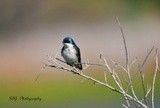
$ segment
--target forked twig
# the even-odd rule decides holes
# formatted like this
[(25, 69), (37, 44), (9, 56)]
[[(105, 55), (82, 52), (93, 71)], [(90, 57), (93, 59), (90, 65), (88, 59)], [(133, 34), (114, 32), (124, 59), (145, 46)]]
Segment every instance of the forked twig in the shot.
[(129, 84), (129, 89), (131, 93), (135, 98), (136, 99), (138, 100), (133, 88), (132, 80), (130, 72), (129, 60), (128, 49), (127, 51), (127, 46), (125, 38), (125, 35), (123, 31), (122, 25), (121, 25), (119, 20), (117, 16), (116, 19), (118, 23), (122, 36), (125, 50), (126, 62), (126, 67), (128, 75), (127, 73), (129, 81), (129, 82), (128, 86)]
[(125, 99), (128, 106), (129, 108), (130, 106), (130, 104), (126, 95), (126, 92), (124, 90), (120, 80), (118, 76), (117, 77), (115, 73), (113, 69), (113, 72), (109, 65), (102, 53), (100, 55), (101, 59), (104, 61), (104, 65), (105, 64), (107, 69), (111, 75), (114, 81), (121, 91)]

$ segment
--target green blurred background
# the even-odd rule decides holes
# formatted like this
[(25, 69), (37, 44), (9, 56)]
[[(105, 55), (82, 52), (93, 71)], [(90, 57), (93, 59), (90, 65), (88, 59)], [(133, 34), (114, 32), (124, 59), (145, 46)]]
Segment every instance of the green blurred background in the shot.
[[(91, 107), (94, 108), (101, 107), (99, 108), (113, 107), (117, 108), (121, 107), (121, 103), (123, 100), (120, 95), (105, 88), (88, 81), (81, 82), (84, 78), (63, 71), (59, 71), (55, 69), (47, 68), (41, 74), (40, 78), (36, 83), (35, 80), (36, 76), (42, 67), (42, 63), (39, 61), (47, 61), (46, 54), (53, 55), (60, 51), (62, 46), (62, 39), (66, 36), (71, 36), (81, 49), (82, 61), (88, 60), (93, 63), (99, 63), (99, 56), (100, 52), (118, 62), (124, 65), (125, 61), (123, 43), (117, 22), (116, 21), (116, 16), (118, 16), (121, 23), (122, 23), (126, 37), (127, 44), (130, 58), (130, 62), (138, 56), (140, 64), (150, 48), (154, 45), (159, 48), (160, 34), (160, 0), (89, 0), (15, 0), (0, 0), (0, 75), (0, 106), (5, 108), (36, 107), (45, 108), (43, 107), (54, 108), (80, 108), (82, 107), (87, 108)], [(147, 74), (146, 81), (151, 87), (151, 82), (155, 65), (154, 60), (154, 53), (150, 58), (145, 66), (145, 70)], [(100, 68), (94, 67), (90, 67), (84, 71), (85, 73), (103, 81), (103, 70)], [(39, 97), (43, 100), (39, 102), (18, 101), (16, 102), (9, 100), (10, 96), (14, 96), (21, 97), (19, 96), (32, 97)], [(159, 92), (160, 88), (156, 82), (156, 106), (159, 107), (160, 94)], [(135, 81), (138, 95), (142, 89), (139, 82)], [(157, 79), (160, 79), (159, 74)]]

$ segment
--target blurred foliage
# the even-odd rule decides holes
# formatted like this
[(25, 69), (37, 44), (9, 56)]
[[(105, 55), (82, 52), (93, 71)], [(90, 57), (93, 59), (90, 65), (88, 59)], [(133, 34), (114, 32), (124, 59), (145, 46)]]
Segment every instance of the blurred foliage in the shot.
[(34, 23), (37, 22), (37, 23), (46, 22), (50, 23), (51, 22), (56, 22), (68, 20), (90, 21), (98, 21), (109, 16), (121, 16), (129, 18), (136, 17), (140, 17), (144, 14), (148, 14), (149, 15), (155, 13), (155, 15), (159, 15), (159, 9), (160, 1), (158, 0), (151, 0), (153, 1), (147, 0), (91, 0), (93, 1), (87, 0), (77, 0), (79, 1), (71, 0), (1, 0), (0, 3), (0, 15), (1, 13), (0, 22), (0, 30), (6, 29), (9, 27), (13, 27), (19, 24), (28, 24), (28, 22)]

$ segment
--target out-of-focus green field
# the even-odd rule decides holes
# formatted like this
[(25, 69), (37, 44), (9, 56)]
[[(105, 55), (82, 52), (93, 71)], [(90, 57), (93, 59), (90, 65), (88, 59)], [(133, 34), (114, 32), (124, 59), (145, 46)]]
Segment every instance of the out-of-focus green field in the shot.
[[(26, 79), (24, 78), (10, 81), (1, 83), (1, 89), (0, 96), (1, 94), (0, 101), (2, 106), (7, 107), (5, 106), (11, 107), (15, 106), (15, 108), (23, 106), (37, 107), (42, 107), (50, 105), (52, 108), (52, 106), (61, 105), (65, 104), (64, 105), (87, 102), (97, 102), (95, 103), (103, 102), (107, 102), (107, 103), (116, 99), (116, 100), (120, 100), (115, 98), (120, 96), (107, 89), (96, 84), (93, 84), (93, 82), (87, 81), (81, 82), (82, 78), (79, 77), (75, 75), (69, 75), (64, 72), (62, 72), (62, 79), (59, 75), (57, 79), (57, 76), (53, 74), (55, 73), (45, 72), (48, 74), (52, 74), (50, 76), (46, 75), (46, 76), (41, 75), (39, 80), (37, 81), (33, 81), (35, 80), (33, 76), (30, 77), (32, 78)], [(32, 101), (31, 102), (22, 100), (16, 100), (18, 101), (10, 100), (10, 96), (15, 96), (19, 98), (20, 96), (29, 97), (38, 97), (42, 99), (41, 102), (35, 101), (36, 102)]]
[[(26, 108), (30, 107), (31, 108), (37, 107), (44, 108), (42, 107), (69, 108), (75, 107), (77, 108), (81, 106), (85, 108), (90, 107), (96, 108), (99, 106), (103, 107), (101, 108), (110, 107), (116, 107), (121, 106), (123, 99), (119, 94), (99, 85), (94, 83), (90, 81), (85, 80), (82, 78), (76, 75), (62, 71), (57, 72), (54, 70), (48, 70), (46, 69), (41, 75), (37, 82), (36, 80), (35, 82), (35, 76), (30, 76), (14, 79), (11, 80), (6, 82), (2, 81), (0, 84), (1, 88), (0, 93), (0, 105), (3, 107), (18, 108), (22, 107)], [(141, 82), (139, 82), (137, 77), (134, 82), (135, 86), (135, 90), (138, 95), (139, 98), (142, 93)], [(86, 74), (92, 75), (94, 77), (101, 80), (102, 81), (104, 81), (103, 74), (103, 72), (97, 72), (92, 74), (91, 70), (90, 72), (86, 72)], [(38, 97), (42, 99), (40, 102), (36, 101), (19, 100), (20, 96), (29, 97)], [(159, 99), (160, 95), (158, 92), (159, 89), (160, 91), (160, 87), (156, 82), (156, 99)], [(11, 100), (10, 99), (11, 96), (15, 96), (19, 99), (17, 101)], [(109, 81), (111, 84), (115, 86), (115, 84), (112, 84), (112, 81)], [(84, 80), (83, 82), (81, 81)]]

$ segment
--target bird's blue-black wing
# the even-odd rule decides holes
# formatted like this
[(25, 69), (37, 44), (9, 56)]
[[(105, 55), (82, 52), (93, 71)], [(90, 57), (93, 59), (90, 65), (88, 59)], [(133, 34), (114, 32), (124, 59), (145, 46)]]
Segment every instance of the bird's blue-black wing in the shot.
[(82, 70), (81, 57), (80, 49), (76, 46), (74, 46), (77, 52), (76, 55), (78, 59), (78, 64), (75, 66), (78, 68), (81, 70)]

